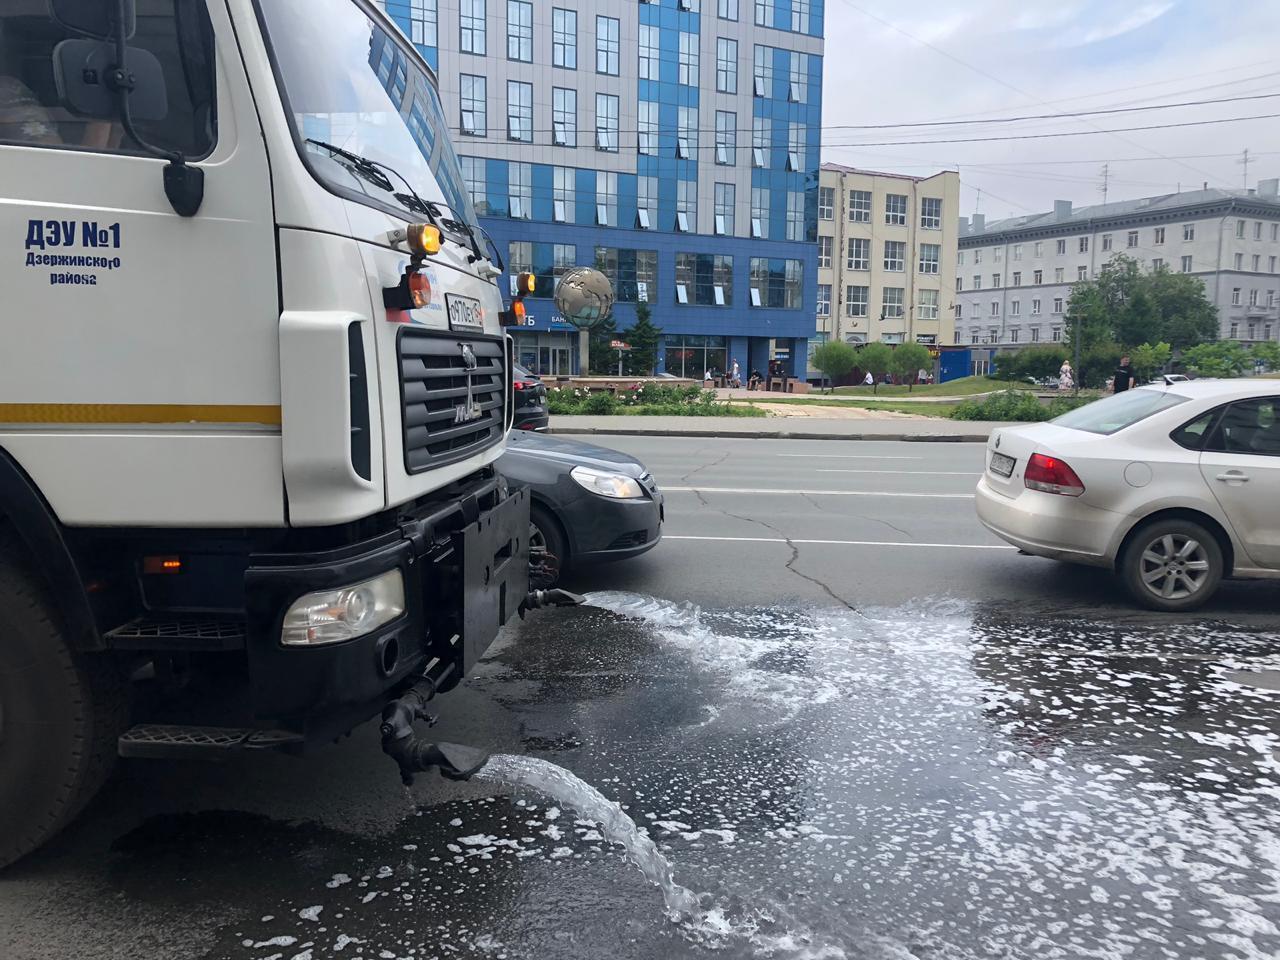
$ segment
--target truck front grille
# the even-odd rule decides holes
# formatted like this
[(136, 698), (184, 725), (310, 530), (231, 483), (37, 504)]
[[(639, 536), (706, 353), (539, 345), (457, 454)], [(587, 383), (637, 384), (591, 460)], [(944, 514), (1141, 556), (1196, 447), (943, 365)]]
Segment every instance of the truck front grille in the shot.
[(499, 442), (503, 436), (507, 373), (502, 339), (407, 328), (399, 330), (398, 346), (401, 380), (404, 460), (406, 472), (412, 474), (462, 460)]

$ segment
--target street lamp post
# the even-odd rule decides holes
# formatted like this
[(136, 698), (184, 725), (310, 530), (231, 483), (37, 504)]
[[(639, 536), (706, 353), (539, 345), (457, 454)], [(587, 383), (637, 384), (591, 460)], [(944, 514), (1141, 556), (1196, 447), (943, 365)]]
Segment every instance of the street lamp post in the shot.
[(1080, 389), (1082, 372), (1080, 367), (1081, 337), (1080, 333), (1081, 319), (1079, 313), (1073, 313), (1071, 317), (1073, 333), (1074, 367), (1074, 395), (1078, 397)]

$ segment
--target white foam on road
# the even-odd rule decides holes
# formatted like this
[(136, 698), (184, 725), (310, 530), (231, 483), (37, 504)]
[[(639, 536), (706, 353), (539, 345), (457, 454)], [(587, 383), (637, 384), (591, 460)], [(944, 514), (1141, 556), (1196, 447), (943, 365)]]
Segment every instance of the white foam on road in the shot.
[(680, 492), (714, 494), (781, 495), (794, 496), (848, 496), (905, 498), (974, 499), (974, 493), (929, 493), (884, 491), (759, 488), (663, 486), (661, 490), (665, 493)]
[(817, 539), (750, 537), (712, 536), (678, 535), (664, 534), (663, 540), (771, 543), (802, 545), (827, 545), (881, 547), (926, 548), (990, 550), (1008, 551), (1017, 549), (1009, 545), (993, 544), (956, 544), (940, 543), (838, 540)]

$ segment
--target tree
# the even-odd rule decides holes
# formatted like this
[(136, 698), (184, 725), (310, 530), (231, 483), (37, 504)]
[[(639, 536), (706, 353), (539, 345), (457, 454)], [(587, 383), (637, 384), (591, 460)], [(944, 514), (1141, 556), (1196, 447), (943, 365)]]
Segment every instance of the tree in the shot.
[(1272, 341), (1255, 343), (1250, 352), (1255, 361), (1261, 361), (1268, 371), (1280, 371), (1280, 343)]
[(1075, 372), (1075, 381), (1080, 388), (1104, 388), (1107, 380), (1118, 367), (1124, 349), (1112, 341), (1103, 341), (1089, 346), (1081, 352), (1079, 365)]
[(1079, 336), (1082, 353), (1102, 343), (1113, 342), (1130, 348), (1145, 343), (1167, 342), (1175, 351), (1217, 338), (1218, 325), (1216, 309), (1206, 298), (1203, 281), (1190, 275), (1173, 273), (1164, 268), (1147, 273), (1130, 257), (1118, 255), (1104, 265), (1093, 280), (1077, 282), (1072, 288), (1069, 306), (1072, 322), (1068, 327), (1068, 340), (1074, 350), (1075, 337)]
[(1168, 364), (1172, 354), (1171, 344), (1161, 342), (1156, 344), (1144, 343), (1133, 348), (1130, 355), (1131, 363), (1137, 382), (1141, 383), (1149, 381)]
[(1252, 357), (1242, 344), (1232, 341), (1200, 344), (1189, 348), (1183, 352), (1181, 360), (1188, 370), (1200, 376), (1214, 378), (1224, 378), (1237, 377), (1253, 367)]
[(609, 346), (612, 340), (618, 339), (615, 320), (611, 317), (589, 330), (589, 372), (593, 374), (608, 375), (617, 371), (617, 352)]
[(999, 379), (1021, 382), (1025, 382), (1029, 378), (1040, 380), (1056, 378), (1064, 361), (1069, 358), (1066, 349), (1060, 345), (1052, 344), (1028, 346), (1014, 353), (999, 356), (995, 376)]
[(907, 342), (896, 347), (893, 351), (890, 366), (892, 372), (908, 382), (910, 392), (916, 382), (920, 369), (932, 368), (932, 358), (927, 347), (915, 342)]
[(647, 376), (652, 374), (656, 365), (657, 351), (662, 331), (653, 325), (651, 318), (651, 310), (647, 303), (641, 302), (636, 305), (636, 319), (632, 327), (623, 334), (623, 339), (629, 343), (632, 349), (624, 353), (624, 370), (629, 376)]
[(823, 343), (816, 347), (810, 361), (812, 366), (823, 373), (832, 383), (849, 374), (857, 364), (857, 352), (848, 344), (839, 340), (831, 340)]
[(879, 381), (890, 368), (892, 361), (892, 348), (881, 342), (873, 342), (865, 345), (858, 351), (858, 365), (862, 370), (871, 374), (873, 378), (873, 393), (878, 392)]

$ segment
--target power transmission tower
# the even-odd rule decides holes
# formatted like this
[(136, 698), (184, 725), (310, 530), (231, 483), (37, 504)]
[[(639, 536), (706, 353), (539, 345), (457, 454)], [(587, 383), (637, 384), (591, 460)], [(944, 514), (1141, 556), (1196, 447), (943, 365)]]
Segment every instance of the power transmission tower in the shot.
[(1243, 152), (1242, 159), (1238, 162), (1243, 168), (1243, 189), (1248, 190), (1248, 168), (1250, 163), (1249, 150), (1247, 147)]
[(1102, 199), (1104, 206), (1107, 202), (1109, 187), (1109, 163), (1104, 163), (1101, 172), (1102, 180), (1100, 188)]

